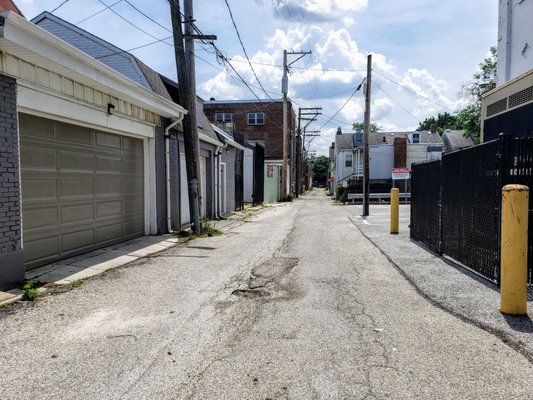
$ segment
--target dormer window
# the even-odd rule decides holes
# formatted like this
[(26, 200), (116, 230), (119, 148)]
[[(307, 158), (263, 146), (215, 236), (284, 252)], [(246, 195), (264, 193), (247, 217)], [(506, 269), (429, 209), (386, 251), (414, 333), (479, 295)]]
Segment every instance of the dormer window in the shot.
[(413, 133), (412, 136), (412, 143), (420, 143), (420, 133)]

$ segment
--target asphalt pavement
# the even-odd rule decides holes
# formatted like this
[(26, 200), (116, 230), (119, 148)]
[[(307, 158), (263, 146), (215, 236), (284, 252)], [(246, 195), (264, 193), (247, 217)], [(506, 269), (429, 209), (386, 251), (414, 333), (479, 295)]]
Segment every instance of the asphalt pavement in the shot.
[(515, 316), (505, 315), (499, 312), (500, 298), (499, 288), (495, 284), (449, 258), (439, 256), (423, 245), (411, 239), (409, 233), (410, 205), (400, 205), (400, 231), (398, 235), (390, 235), (390, 205), (372, 205), (370, 207), (370, 215), (362, 218), (362, 205), (344, 206), (351, 220), (369, 240), (377, 246), (380, 250), (423, 295), (436, 305), (469, 322), (494, 334), (522, 353), (533, 362), (533, 297), (530, 290), (528, 297), (528, 316)]
[[(379, 236), (378, 219), (358, 223), (357, 206), (338, 206), (321, 192), (313, 192), (292, 203), (269, 208), (240, 222), (231, 222), (224, 235), (192, 240), (146, 256), (83, 281), (79, 287), (60, 293), (49, 292), (34, 303), (22, 302), (0, 311), (0, 399), (380, 399), (384, 398), (405, 399), (423, 398), (530, 399), (533, 394), (533, 364), (524, 354), (491, 333), (443, 309), (420, 292), (386, 255), (386, 247), (380, 248), (365, 237)], [(419, 269), (429, 265), (408, 244), (402, 257), (420, 258)]]

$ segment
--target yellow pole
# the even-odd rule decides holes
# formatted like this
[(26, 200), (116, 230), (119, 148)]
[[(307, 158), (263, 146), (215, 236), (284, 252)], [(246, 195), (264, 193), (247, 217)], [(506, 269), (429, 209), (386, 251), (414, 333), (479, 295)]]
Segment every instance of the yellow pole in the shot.
[(502, 190), (501, 248), (501, 252), (500, 309), (501, 313), (520, 315), (527, 313), (527, 283), (528, 207), (529, 190), (527, 186), (514, 184), (505, 186)]
[(391, 188), (390, 199), (390, 234), (399, 234), (399, 188)]

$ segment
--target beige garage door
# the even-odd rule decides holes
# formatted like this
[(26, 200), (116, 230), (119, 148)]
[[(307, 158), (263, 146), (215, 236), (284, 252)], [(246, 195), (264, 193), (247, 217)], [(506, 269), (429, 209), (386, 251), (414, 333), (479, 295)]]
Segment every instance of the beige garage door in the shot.
[(143, 144), (141, 140), (103, 132), (24, 114), (19, 115), (21, 147), (23, 239), (26, 268), (30, 269), (44, 264), (144, 234), (144, 179)]

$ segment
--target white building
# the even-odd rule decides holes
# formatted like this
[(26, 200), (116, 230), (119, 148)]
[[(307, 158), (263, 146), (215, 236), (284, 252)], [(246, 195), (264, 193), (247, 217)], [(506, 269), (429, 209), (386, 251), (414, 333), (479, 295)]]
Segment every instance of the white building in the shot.
[(533, 68), (533, 2), (529, 0), (516, 1), (508, 0), (499, 0), (499, 17), (497, 53), (498, 57), (497, 74), (497, 85), (499, 86), (519, 76)]

